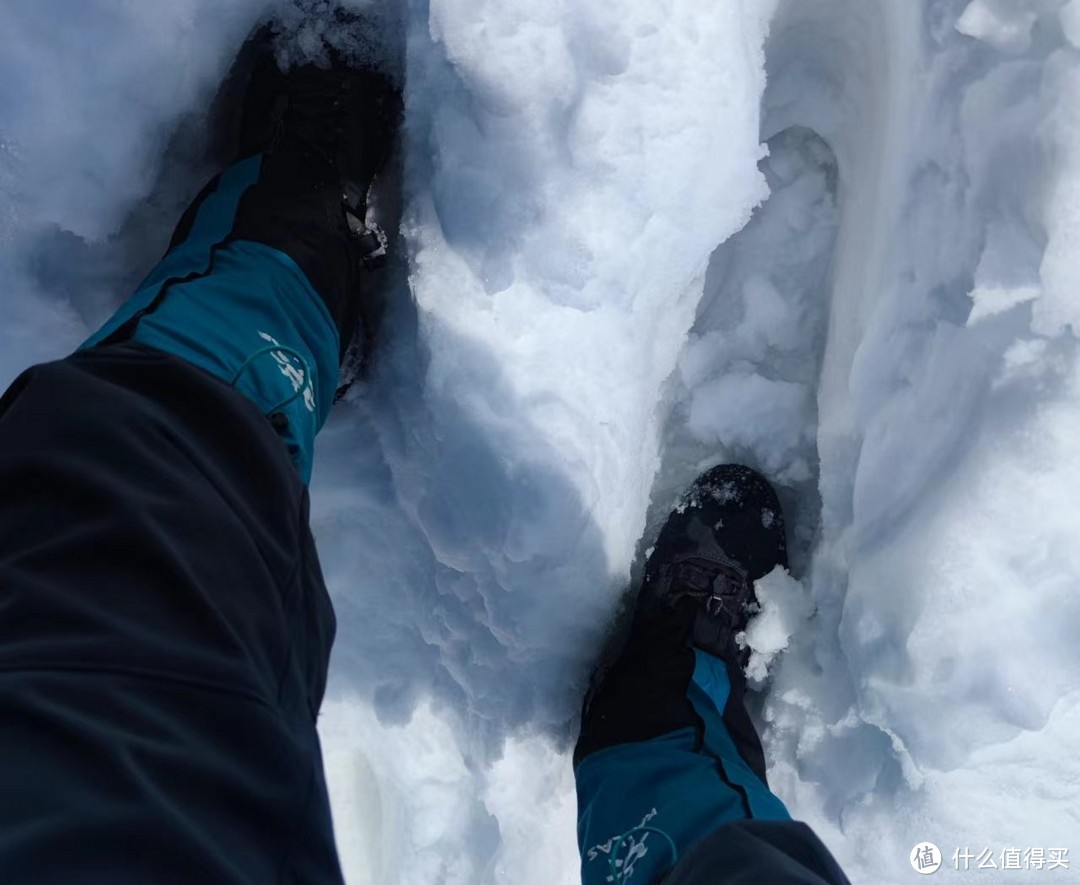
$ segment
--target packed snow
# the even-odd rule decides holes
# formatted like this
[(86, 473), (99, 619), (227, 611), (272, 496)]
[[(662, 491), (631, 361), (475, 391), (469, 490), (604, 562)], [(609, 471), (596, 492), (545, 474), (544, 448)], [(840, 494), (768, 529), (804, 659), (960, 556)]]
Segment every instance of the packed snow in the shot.
[(775, 570), (755, 583), (756, 602), (752, 608), (753, 613), (746, 630), (735, 636), (740, 647), (751, 651), (745, 670), (751, 688), (760, 689), (767, 685), (771, 665), (788, 648), (792, 637), (806, 628), (806, 622), (813, 614), (813, 607), (805, 588), (779, 565)]
[[(342, 859), (350, 883), (573, 883), (577, 877), (570, 747), (587, 672), (658, 528), (682, 489), (704, 468), (733, 459), (761, 469), (777, 484), (789, 520), (793, 572), (764, 581), (753, 711), (763, 730), (773, 789), (822, 836), (855, 882), (910, 882), (910, 849), (931, 840), (945, 853), (944, 877), (956, 877), (953, 852), (1036, 848), (1080, 850), (1080, 654), (1080, 458), (1080, 375), (1074, 331), (1080, 318), (1080, 0), (521, 0), (415, 0), (378, 9), (382, 41), (405, 65), (406, 98), (399, 263), (384, 280), (390, 304), (370, 373), (338, 408), (319, 443), (312, 518), (341, 622), (322, 728)], [(115, 4), (109, 0), (8, 0), (0, 6), (0, 378), (5, 384), (30, 363), (67, 354), (112, 311), (164, 247), (175, 218), (212, 169), (206, 154), (207, 109), (235, 53), (271, 0)], [(989, 881), (1028, 881), (1035, 872), (979, 871)]]

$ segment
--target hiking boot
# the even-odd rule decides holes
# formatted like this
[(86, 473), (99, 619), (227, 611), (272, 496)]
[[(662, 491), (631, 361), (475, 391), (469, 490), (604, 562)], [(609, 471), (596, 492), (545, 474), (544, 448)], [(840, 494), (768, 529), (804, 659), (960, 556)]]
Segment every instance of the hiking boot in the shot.
[[(328, 307), (340, 334), (340, 354), (343, 358), (370, 306), (370, 296), (362, 290), (361, 270), (378, 267), (387, 256), (388, 238), (368, 217), (371, 186), (387, 164), (401, 120), (402, 100), (399, 87), (372, 62), (327, 45), (323, 47), (322, 63), (307, 62), (282, 71), (276, 58), (274, 25), (266, 25), (250, 40), (243, 52), (255, 58), (247, 62), (252, 71), (244, 103), (240, 137), (240, 158), (262, 153), (264, 160), (259, 182), (246, 193), (240, 205), (232, 237), (264, 243), (285, 252), (300, 266)], [(337, 37), (354, 32), (356, 46), (365, 46), (370, 25), (361, 15), (338, 9), (332, 27)]]
[(735, 637), (745, 630), (755, 598), (754, 582), (772, 571), (777, 565), (788, 566), (784, 520), (779, 500), (769, 483), (759, 473), (740, 465), (722, 465), (705, 473), (689, 487), (666, 522), (647, 562), (635, 621), (659, 617), (681, 621), (693, 646), (727, 661), (745, 666), (749, 652), (739, 648)]

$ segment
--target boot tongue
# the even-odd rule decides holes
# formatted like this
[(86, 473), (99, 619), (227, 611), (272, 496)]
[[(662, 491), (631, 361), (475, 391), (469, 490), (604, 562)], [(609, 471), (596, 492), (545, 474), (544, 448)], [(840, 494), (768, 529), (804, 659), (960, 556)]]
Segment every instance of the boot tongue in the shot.
[(693, 555), (677, 559), (671, 568), (670, 581), (667, 593), (669, 604), (684, 610), (690, 608), (693, 612), (692, 642), (696, 647), (726, 660), (741, 661), (745, 654), (739, 649), (735, 639), (736, 635), (745, 629), (749, 616), (748, 607), (753, 601), (753, 586), (745, 572), (734, 563), (707, 556)]
[(749, 607), (754, 599), (753, 586), (743, 572), (734, 573), (723, 569), (716, 576), (711, 593), (695, 616), (693, 632), (693, 645), (722, 659), (744, 663), (745, 653), (739, 649), (735, 637), (746, 628), (749, 617)]
[(674, 567), (671, 582), (671, 591), (673, 596), (688, 594), (696, 596), (702, 596), (711, 593), (718, 578), (718, 564), (706, 559), (698, 557), (693, 557), (676, 563)]

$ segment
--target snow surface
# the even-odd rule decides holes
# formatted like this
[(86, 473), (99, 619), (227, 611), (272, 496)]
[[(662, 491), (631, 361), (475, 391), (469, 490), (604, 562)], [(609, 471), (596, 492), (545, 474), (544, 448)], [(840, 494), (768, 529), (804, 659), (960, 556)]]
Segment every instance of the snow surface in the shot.
[[(544, 0), (413, 0), (384, 15), (387, 40), (403, 49), (408, 80), (401, 269), (371, 378), (337, 411), (321, 440), (313, 490), (314, 522), (341, 625), (323, 726), (341, 851), (351, 883), (569, 883), (576, 879), (569, 745), (589, 665), (631, 579), (631, 567), (683, 487), (703, 468), (733, 458), (763, 469), (778, 484), (791, 526), (794, 571), (814, 611), (772, 664), (769, 691), (755, 700), (776, 792), (825, 839), (855, 881), (910, 882), (909, 851), (920, 840), (955, 848), (1064, 847), (1080, 853), (1080, 654), (1080, 463), (1080, 376), (1074, 331), (1080, 317), (1080, 0)], [(174, 0), (169, 4), (74, 0), (8, 0), (0, 6), (0, 377), (70, 350), (111, 311), (163, 248), (176, 215), (210, 171), (203, 157), (205, 108), (267, 0)], [(988, 881), (1026, 881), (1024, 873), (981, 872)]]

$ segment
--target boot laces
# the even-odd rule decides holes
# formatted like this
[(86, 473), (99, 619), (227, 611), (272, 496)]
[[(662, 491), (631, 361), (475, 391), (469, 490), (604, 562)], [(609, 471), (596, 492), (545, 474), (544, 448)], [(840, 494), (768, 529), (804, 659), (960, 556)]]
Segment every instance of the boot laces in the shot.
[(752, 599), (753, 593), (752, 586), (746, 573), (734, 563), (724, 562), (706, 556), (694, 555), (676, 559), (672, 564), (667, 579), (668, 591), (665, 595), (673, 607), (686, 600), (692, 600), (701, 604), (701, 609), (708, 618), (727, 621), (740, 617)]

